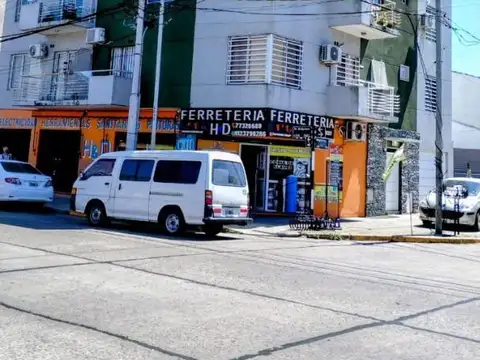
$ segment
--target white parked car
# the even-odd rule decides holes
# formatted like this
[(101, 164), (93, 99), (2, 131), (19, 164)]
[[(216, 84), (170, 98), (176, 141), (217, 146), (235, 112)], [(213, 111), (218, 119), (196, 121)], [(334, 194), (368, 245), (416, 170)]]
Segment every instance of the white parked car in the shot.
[(23, 202), (43, 204), (53, 201), (54, 196), (54, 192), (51, 178), (43, 174), (37, 169), (29, 163), (11, 160), (0, 160), (0, 201), (17, 202)]
[[(478, 232), (480, 229), (480, 179), (470, 178), (449, 178), (444, 181), (443, 187), (442, 212), (442, 218), (451, 221), (458, 219), (460, 224), (474, 227)], [(435, 220), (435, 215), (436, 195), (434, 189), (419, 203), (419, 215), (424, 225), (431, 225)], [(455, 204), (457, 200), (459, 207), (455, 212)]]
[(172, 235), (180, 234), (189, 226), (200, 227), (209, 235), (214, 236), (222, 231), (223, 225), (234, 224), (245, 225), (250, 221), (248, 185), (243, 164), (237, 154), (215, 151), (123, 151), (103, 154), (84, 171), (74, 184), (71, 201), (71, 211), (86, 215), (91, 226), (100, 226), (112, 219), (158, 222), (163, 232)]

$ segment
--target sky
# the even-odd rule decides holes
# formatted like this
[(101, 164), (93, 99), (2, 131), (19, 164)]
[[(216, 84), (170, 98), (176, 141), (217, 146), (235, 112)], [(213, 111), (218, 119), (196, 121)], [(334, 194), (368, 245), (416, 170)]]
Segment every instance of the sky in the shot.
[(456, 32), (467, 40), (460, 42), (455, 33), (452, 33), (452, 70), (476, 76), (480, 76), (480, 0), (452, 0), (452, 16), (454, 24), (469, 32), (459, 31)]

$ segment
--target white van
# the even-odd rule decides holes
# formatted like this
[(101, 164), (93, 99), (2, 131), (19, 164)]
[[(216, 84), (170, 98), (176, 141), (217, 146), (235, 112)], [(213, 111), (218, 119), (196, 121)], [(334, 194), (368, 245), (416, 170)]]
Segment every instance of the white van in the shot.
[(91, 226), (102, 226), (112, 219), (158, 222), (162, 231), (170, 235), (181, 234), (188, 226), (201, 227), (207, 235), (214, 236), (221, 232), (224, 225), (233, 224), (246, 225), (249, 221), (249, 196), (245, 170), (240, 158), (237, 154), (215, 151), (122, 151), (103, 154), (86, 169), (75, 182), (70, 203), (72, 212), (85, 214)]

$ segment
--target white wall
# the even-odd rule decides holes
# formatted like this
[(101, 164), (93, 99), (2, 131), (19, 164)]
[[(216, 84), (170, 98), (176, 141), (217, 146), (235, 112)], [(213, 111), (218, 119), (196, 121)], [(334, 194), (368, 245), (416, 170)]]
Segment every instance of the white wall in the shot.
[[(28, 49), (30, 45), (38, 43), (47, 43), (51, 45), (48, 58), (44, 59), (31, 59), (32, 66), (31, 71), (31, 75), (37, 75), (42, 73), (51, 73), (53, 68), (53, 59), (55, 51), (76, 50), (84, 48), (92, 48), (85, 44), (85, 30), (79, 28), (78, 32), (48, 36), (39, 35), (35, 35), (0, 43), (0, 108), (11, 108), (13, 92), (6, 89), (7, 88), (11, 55), (21, 53), (28, 53)], [(12, 34), (18, 34), (22, 31), (18, 28), (18, 23), (14, 23), (15, 15), (15, 6), (16, 0), (3, 1), (0, 5), (0, 16), (1, 32), (0, 36), (4, 36)]]
[(480, 149), (480, 114), (479, 110), (480, 98), (480, 78), (466, 74), (452, 72), (452, 108), (453, 116), (452, 133), (454, 148), (465, 149)]
[[(421, 138), (420, 149), (420, 196), (424, 195), (435, 186), (435, 139), (436, 125), (435, 114), (425, 110), (425, 73), (432, 76), (436, 76), (436, 43), (426, 40), (424, 30), (419, 30), (419, 42), (420, 52), (418, 60), (417, 77), (417, 130), (420, 134)], [(453, 176), (453, 152), (452, 129), (452, 79), (451, 75), (452, 63), (452, 52), (451, 31), (446, 26), (442, 26), (442, 45), (443, 49), (442, 58), (442, 88), (441, 111), (443, 123), (443, 150), (445, 154), (443, 164), (443, 172), (448, 176)], [(451, 18), (451, 0), (443, 0), (442, 11), (446, 13), (447, 17)], [(426, 6), (427, 2), (434, 7), (434, 1), (420, 0), (418, 12), (425, 13)]]
[[(326, 87), (329, 82), (329, 69), (318, 62), (319, 45), (331, 43), (335, 40), (344, 43), (344, 51), (353, 55), (359, 55), (360, 39), (330, 30), (326, 17), (315, 16), (247, 15), (229, 12), (198, 10), (197, 15), (195, 33), (194, 58), (192, 77), (191, 107), (272, 107), (321, 115), (326, 114)], [(304, 42), (302, 90), (296, 90), (274, 85), (226, 85), (228, 37), (232, 35), (267, 34), (272, 33)], [(300, 5), (298, 1), (283, 1), (279, 2), (255, 1), (241, 2), (234, 0), (207, 0), (198, 5), (202, 8), (210, 7), (218, 9), (242, 10), (250, 12), (265, 12), (272, 8), (277, 14), (312, 13), (323, 13), (331, 11), (331, 7), (323, 3), (310, 1)]]

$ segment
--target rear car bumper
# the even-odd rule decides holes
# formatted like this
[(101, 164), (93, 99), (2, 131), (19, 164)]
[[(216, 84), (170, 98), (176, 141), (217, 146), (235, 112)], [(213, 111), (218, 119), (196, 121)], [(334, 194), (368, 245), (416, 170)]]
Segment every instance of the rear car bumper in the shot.
[[(442, 217), (443, 221), (447, 222), (453, 222), (454, 220), (458, 220), (459, 224), (469, 226), (475, 225), (476, 217), (476, 212), (458, 212), (451, 210), (442, 210)], [(435, 209), (429, 208), (419, 207), (419, 218), (423, 221), (435, 222)]]
[(53, 190), (46, 189), (38, 190), (19, 189), (15, 189), (1, 195), (0, 196), (0, 201), (13, 202), (43, 203), (48, 203), (53, 201), (54, 195)]
[(203, 222), (206, 224), (230, 225), (241, 225), (246, 226), (248, 223), (253, 221), (253, 219), (248, 217), (244, 218), (220, 218), (208, 217), (203, 219)]

